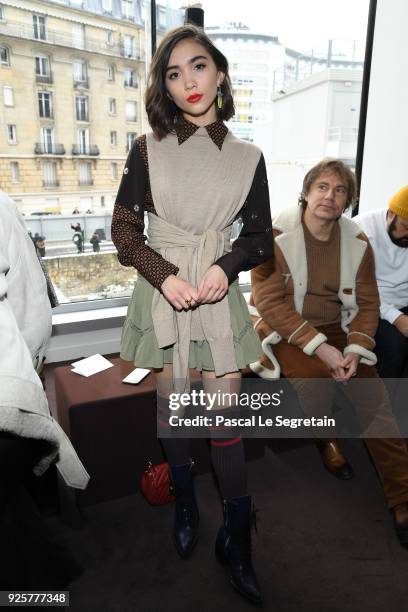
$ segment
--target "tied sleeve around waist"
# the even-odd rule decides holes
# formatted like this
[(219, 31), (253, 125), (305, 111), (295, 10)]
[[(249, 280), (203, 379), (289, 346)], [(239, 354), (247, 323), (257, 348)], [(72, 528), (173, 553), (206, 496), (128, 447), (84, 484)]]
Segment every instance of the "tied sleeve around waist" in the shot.
[[(213, 359), (216, 377), (238, 370), (236, 361), (227, 295), (219, 302), (199, 305), (195, 310), (176, 311), (161, 293), (155, 288), (152, 305), (152, 317), (157, 341), (160, 349), (173, 345), (173, 381), (174, 391), (181, 393), (189, 390), (188, 364), (189, 356), (190, 340), (206, 340), (209, 344)], [(180, 278), (189, 281), (194, 287), (198, 287), (205, 272), (229, 247), (231, 226), (222, 232), (210, 229), (199, 235), (195, 235), (171, 224), (158, 216), (149, 213), (149, 224), (148, 228), (149, 246), (158, 251), (178, 267)]]

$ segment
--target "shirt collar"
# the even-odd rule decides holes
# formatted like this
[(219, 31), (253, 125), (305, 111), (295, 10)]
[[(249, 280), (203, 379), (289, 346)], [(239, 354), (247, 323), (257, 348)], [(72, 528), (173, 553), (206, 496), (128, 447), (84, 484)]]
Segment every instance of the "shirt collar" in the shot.
[[(222, 121), (218, 120), (204, 127), (205, 128), (209, 136), (216, 146), (221, 150), (226, 136), (228, 132), (228, 129)], [(183, 144), (187, 140), (200, 128), (191, 122), (183, 118), (181, 122), (177, 125), (175, 129), (177, 136), (179, 145)]]

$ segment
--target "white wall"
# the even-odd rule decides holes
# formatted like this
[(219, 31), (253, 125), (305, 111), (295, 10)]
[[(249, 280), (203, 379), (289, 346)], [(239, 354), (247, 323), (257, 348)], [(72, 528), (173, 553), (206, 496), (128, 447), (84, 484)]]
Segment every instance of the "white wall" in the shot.
[(360, 213), (368, 210), (386, 207), (392, 195), (408, 182), (408, 40), (407, 35), (408, 13), (408, 0), (378, 0), (370, 83), (360, 203)]

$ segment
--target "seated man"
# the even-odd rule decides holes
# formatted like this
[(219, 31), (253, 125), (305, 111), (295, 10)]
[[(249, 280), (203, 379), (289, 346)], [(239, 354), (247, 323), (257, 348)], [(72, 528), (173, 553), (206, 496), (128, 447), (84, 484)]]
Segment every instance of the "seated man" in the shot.
[[(346, 384), (343, 391), (354, 404), (362, 428), (366, 431), (372, 424), (372, 414), (378, 414), (387, 437), (366, 437), (366, 444), (380, 476), (388, 506), (393, 510), (395, 526), (401, 544), (408, 545), (408, 452), (393, 418), (387, 393), (375, 369), (374, 336), (377, 327), (379, 303), (372, 250), (366, 237), (355, 223), (341, 214), (352, 203), (356, 193), (355, 177), (348, 167), (338, 160), (323, 160), (308, 172), (304, 180), (299, 205), (285, 210), (274, 219), (275, 259), (261, 265), (252, 271), (252, 303), (262, 319), (256, 327), (263, 338), (272, 333), (273, 350), (272, 359), (294, 386), (306, 415), (327, 416), (333, 401), (336, 381)], [(326, 466), (338, 477), (350, 477), (349, 468), (334, 440), (321, 441)], [(265, 375), (266, 360), (264, 360), (252, 367)], [(370, 379), (369, 384), (363, 384), (362, 378)]]
[(381, 377), (395, 379), (402, 377), (405, 369), (408, 377), (408, 185), (393, 196), (386, 210), (371, 211), (358, 215), (354, 219), (363, 230), (369, 239), (374, 251), (376, 278), (380, 296), (380, 320), (375, 338), (376, 342), (375, 352), (378, 360), (377, 369)]

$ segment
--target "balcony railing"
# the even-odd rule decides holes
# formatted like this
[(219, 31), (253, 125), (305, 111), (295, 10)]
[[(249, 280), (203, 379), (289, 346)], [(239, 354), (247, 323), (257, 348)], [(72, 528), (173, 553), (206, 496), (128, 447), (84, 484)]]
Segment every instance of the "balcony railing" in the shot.
[(74, 88), (77, 89), (81, 89), (81, 88), (85, 89), (89, 89), (89, 81), (88, 79), (82, 80), (76, 80), (74, 77)]
[(138, 88), (138, 83), (136, 79), (126, 79), (125, 77), (124, 81), (124, 85), (125, 87)]
[(86, 147), (78, 146), (80, 145), (73, 144), (72, 147), (72, 155), (97, 156), (100, 154), (99, 147), (96, 145), (90, 145)]
[(80, 179), (78, 182), (79, 186), (92, 186), (94, 183), (93, 179)]
[(46, 145), (42, 143), (36, 143), (35, 146), (34, 153), (37, 155), (64, 155), (66, 152), (64, 145), (60, 144)]
[[(8, 37), (21, 38), (29, 40), (33, 40), (40, 44), (64, 46), (71, 49), (78, 47), (78, 43), (70, 33), (61, 31), (54, 31), (47, 28), (46, 35), (46, 40), (37, 39), (34, 35), (33, 25), (9, 20), (6, 23), (0, 21), (0, 34)], [(98, 53), (110, 56), (124, 57), (124, 49), (123, 44), (108, 44), (99, 40), (91, 39), (87, 37), (81, 46), (83, 50), (94, 53)], [(131, 59), (144, 60), (145, 56), (144, 51), (136, 50)]]
[(48, 188), (50, 188), (59, 187), (60, 183), (60, 181), (58, 180), (43, 180), (43, 187)]
[(46, 83), (50, 84), (54, 82), (53, 81), (52, 74), (51, 73), (47, 75), (40, 75), (36, 74), (35, 76), (36, 80), (36, 83)]

